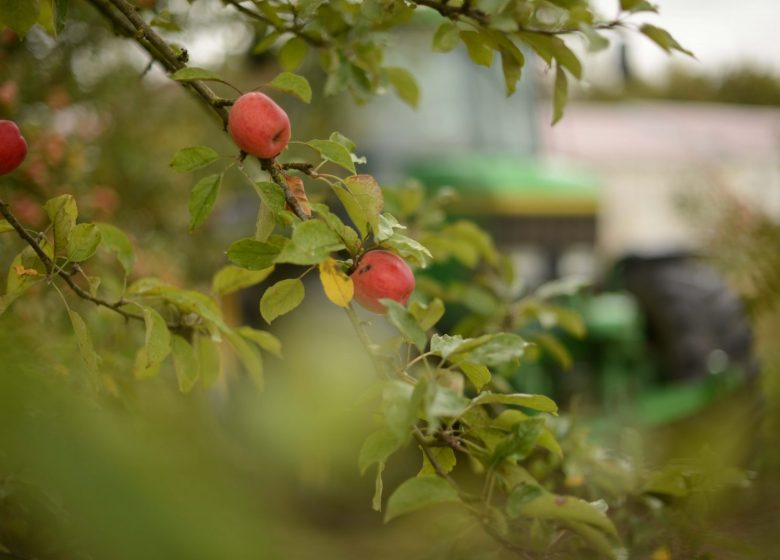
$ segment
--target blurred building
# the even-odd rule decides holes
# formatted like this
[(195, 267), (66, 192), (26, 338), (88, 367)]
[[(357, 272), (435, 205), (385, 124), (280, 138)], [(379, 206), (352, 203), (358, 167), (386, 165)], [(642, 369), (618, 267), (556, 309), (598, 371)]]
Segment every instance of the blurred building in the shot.
[(632, 251), (659, 251), (677, 248), (691, 248), (695, 241), (695, 223), (688, 222), (677, 204), (686, 193), (707, 196), (723, 188), (738, 193), (743, 200), (758, 205), (780, 219), (780, 109), (731, 105), (658, 102), (633, 102), (629, 103), (571, 103), (564, 119), (554, 127), (548, 127), (548, 115), (541, 115), (539, 124), (541, 155), (554, 160), (576, 161), (597, 172), (602, 186), (598, 225), (599, 247), (608, 255), (617, 255)]

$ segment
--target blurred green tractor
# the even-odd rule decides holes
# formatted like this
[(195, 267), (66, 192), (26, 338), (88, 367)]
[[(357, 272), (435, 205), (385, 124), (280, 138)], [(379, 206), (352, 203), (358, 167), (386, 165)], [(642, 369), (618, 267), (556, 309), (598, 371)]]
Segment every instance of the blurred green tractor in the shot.
[[(473, 220), (492, 235), (501, 253), (508, 256), (530, 290), (558, 277), (583, 276), (593, 281), (596, 291), (568, 297), (568, 303), (581, 313), (587, 328), (587, 338), (581, 340), (559, 333), (573, 359), (572, 371), (567, 371), (543, 352), (538, 361), (524, 364), (511, 381), (518, 389), (551, 394), (564, 401), (572, 395), (586, 395), (609, 412), (630, 409), (638, 423), (653, 425), (689, 416), (744, 378), (743, 372), (751, 370), (750, 332), (739, 300), (727, 288), (717, 272), (688, 251), (667, 248), (604, 259), (599, 237), (600, 181), (594, 174), (556, 162), (545, 162), (539, 155), (539, 115), (547, 102), (537, 100), (537, 84), (531, 56), (516, 94), (506, 98), (499, 68), (473, 67), (464, 49), (445, 55), (430, 54), (426, 40), (412, 28), (397, 52), (399, 64), (408, 67), (420, 81), (422, 100), (415, 112), (389, 96), (372, 102), (363, 109), (351, 107), (343, 112), (349, 124), (344, 129), (368, 158), (369, 171), (387, 185), (412, 176), (431, 194), (449, 187), (458, 193), (453, 215)], [(451, 267), (435, 267), (430, 273), (444, 280), (458, 272)], [(444, 320), (457, 321), (452, 312)]]
[[(502, 253), (510, 256), (531, 288), (573, 273), (600, 280), (594, 282), (594, 289), (563, 298), (583, 317), (587, 334), (582, 340), (561, 331), (556, 334), (573, 358), (571, 368), (564, 368), (548, 353), (524, 363), (511, 380), (519, 390), (552, 394), (563, 401), (575, 395), (585, 397), (610, 413), (630, 411), (631, 420), (643, 425), (657, 425), (690, 416), (730, 389), (740, 384), (751, 367), (751, 336), (742, 305), (715, 270), (695, 255), (684, 251), (649, 254), (627, 254), (611, 262), (597, 265), (599, 190), (597, 181), (582, 172), (547, 169), (539, 162), (479, 155), (456, 158), (430, 158), (410, 165), (409, 173), (433, 191), (446, 186), (459, 192), (456, 214), (473, 220), (490, 232)], [(446, 277), (452, 270), (435, 269), (430, 273)]]

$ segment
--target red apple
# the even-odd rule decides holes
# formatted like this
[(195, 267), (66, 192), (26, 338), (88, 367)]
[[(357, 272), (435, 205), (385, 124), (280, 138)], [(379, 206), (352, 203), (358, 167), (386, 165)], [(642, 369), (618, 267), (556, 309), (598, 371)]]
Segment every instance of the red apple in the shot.
[(15, 170), (24, 160), (27, 154), (27, 144), (16, 124), (8, 120), (0, 120), (0, 175), (5, 175)]
[(386, 307), (380, 303), (380, 299), (391, 299), (405, 306), (415, 286), (415, 279), (412, 271), (403, 259), (392, 253), (382, 250), (374, 250), (366, 253), (361, 257), (351, 277), (354, 285), (354, 298), (360, 305), (369, 310), (381, 314), (387, 311)]
[(261, 92), (250, 92), (239, 97), (235, 102), (229, 114), (228, 129), (235, 143), (245, 152), (261, 158), (271, 158), (277, 156), (288, 144), (291, 132), (289, 119), (285, 111), (270, 98)]

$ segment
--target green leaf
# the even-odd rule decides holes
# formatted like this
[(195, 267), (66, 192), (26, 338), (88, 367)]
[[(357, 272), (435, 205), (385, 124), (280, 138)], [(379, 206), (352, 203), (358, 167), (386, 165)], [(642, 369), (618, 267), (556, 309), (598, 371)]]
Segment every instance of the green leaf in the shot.
[(405, 69), (398, 67), (388, 67), (384, 69), (386, 76), (398, 95), (405, 103), (414, 108), (418, 108), (420, 97), (420, 91), (417, 83), (413, 75)]
[(411, 425), (416, 421), (419, 407), (423, 399), (426, 384), (422, 379), (415, 388), (398, 380), (385, 383), (382, 396), (383, 400), (382, 408), (386, 425), (399, 441), (404, 442), (409, 438)]
[(542, 487), (536, 484), (528, 483), (522, 483), (514, 489), (510, 497), (510, 501), (507, 505), (507, 510), (510, 516), (519, 508), (545, 494), (546, 492)]
[(55, 32), (59, 35), (63, 31), (68, 12), (69, 4), (69, 0), (53, 0), (53, 7), (54, 13), (53, 15)]
[(311, 103), (312, 91), (309, 82), (302, 76), (288, 72), (283, 72), (277, 76), (270, 82), (269, 86), (280, 91), (294, 95), (306, 103)]
[(328, 140), (315, 139), (305, 143), (310, 147), (318, 151), (324, 160), (332, 162), (337, 165), (355, 174), (356, 170), (349, 151), (340, 143)]
[(200, 378), (204, 388), (210, 388), (221, 376), (222, 370), (220, 354), (218, 345), (212, 340), (205, 336), (196, 336), (194, 342), (195, 350), (199, 364)]
[(575, 337), (582, 338), (586, 335), (587, 329), (583, 318), (577, 311), (568, 308), (551, 305), (545, 305), (539, 310), (538, 317), (539, 321), (543, 327), (549, 329), (554, 327), (558, 327)]
[(163, 317), (155, 310), (149, 307), (144, 307), (143, 312), (146, 329), (144, 346), (136, 354), (134, 374), (137, 378), (146, 378), (155, 376), (159, 372), (159, 367), (171, 351), (171, 334)]
[(556, 124), (563, 116), (568, 96), (568, 83), (566, 75), (563, 69), (560, 65), (556, 65), (556, 74), (553, 98), (553, 110), (552, 125)]
[(603, 51), (609, 47), (611, 41), (590, 27), (581, 28), (588, 41), (588, 51), (592, 53)]
[(353, 141), (337, 131), (335, 131), (330, 134), (329, 140), (337, 143), (343, 146), (351, 153), (356, 149), (356, 145)]
[(344, 245), (338, 235), (323, 222), (318, 220), (310, 220), (298, 224), (295, 228), (290, 242), (286, 245), (277, 258), (276, 262), (283, 262), (303, 265), (320, 263), (327, 258), (332, 252), (344, 249)]
[(179, 389), (183, 394), (188, 394), (192, 390), (200, 375), (198, 357), (193, 348), (187, 340), (178, 335), (173, 335), (171, 343), (174, 367), (178, 383)]
[(89, 332), (85, 323), (79, 314), (69, 309), (68, 310), (69, 317), (76, 337), (77, 344), (81, 357), (84, 362), (93, 387), (97, 388), (99, 377), (99, 368), (100, 358), (95, 351)]
[(552, 280), (543, 284), (536, 289), (535, 294), (538, 297), (544, 299), (550, 299), (562, 296), (571, 296), (579, 293), (593, 283), (578, 277), (570, 277)]
[(195, 184), (190, 194), (188, 207), (190, 216), (189, 231), (191, 233), (203, 223), (212, 211), (218, 195), (222, 179), (222, 174), (214, 174), (203, 178)]
[(500, 441), (495, 447), (489, 459), (491, 465), (497, 465), (506, 460), (512, 460), (516, 461), (524, 459), (530, 454), (544, 430), (545, 426), (544, 418), (528, 418), (528, 419), (518, 422), (511, 426), (509, 434)]
[(538, 346), (555, 359), (564, 370), (570, 369), (572, 365), (572, 357), (565, 345), (553, 336), (546, 333), (541, 333), (534, 335), (533, 340)]
[[(46, 272), (43, 264), (34, 252), (31, 247), (26, 247), (20, 253), (15, 256), (10, 265), (7, 276), (6, 291), (6, 296), (20, 295), (30, 287), (42, 279)], [(17, 270), (31, 269), (39, 274), (19, 274)], [(5, 304), (6, 308), (16, 297), (8, 297)]]
[(281, 250), (278, 246), (267, 242), (263, 242), (250, 238), (245, 238), (232, 243), (227, 252), (228, 259), (235, 264), (243, 268), (255, 271), (261, 271), (267, 269), (273, 265)]
[(657, 8), (646, 0), (620, 0), (620, 5), (622, 10), (636, 13), (637, 12), (649, 11), (657, 13)]
[(215, 301), (205, 294), (192, 290), (184, 290), (167, 285), (154, 278), (143, 278), (128, 286), (128, 294), (142, 295), (148, 297), (157, 297), (174, 306), (184, 315), (194, 313), (222, 331), (229, 331), (229, 328), (222, 318), (219, 308)]
[(53, 228), (55, 251), (59, 254), (65, 254), (67, 250), (68, 241), (71, 231), (75, 226), (78, 215), (78, 210), (74, 197), (68, 194), (64, 194), (49, 200), (44, 204), (44, 209), (52, 222)]
[(378, 226), (378, 231), (374, 232), (374, 237), (377, 242), (381, 242), (390, 238), (394, 234), (396, 229), (404, 230), (407, 229), (405, 225), (400, 224), (394, 216), (384, 211), (379, 217)]
[(551, 64), (553, 56), (553, 47), (554, 37), (540, 33), (528, 32), (518, 32), (517, 34), (521, 40), (531, 47), (548, 65)]
[(40, 0), (0, 0), (0, 24), (10, 28), (22, 37), (37, 22), (40, 10)]
[(380, 301), (387, 309), (387, 317), (390, 323), (394, 325), (405, 338), (412, 343), (422, 352), (427, 344), (427, 337), (415, 318), (404, 306), (393, 300), (387, 299), (381, 299)]
[(204, 146), (196, 146), (181, 149), (177, 151), (169, 164), (175, 171), (182, 172), (187, 172), (199, 169), (204, 167), (219, 159), (218, 153), (210, 147)]
[(449, 357), (456, 355), (462, 356), (461, 360), (488, 366), (498, 366), (518, 360), (523, 355), (528, 344), (523, 338), (517, 335), (508, 333), (495, 333), (471, 339), (463, 339), (457, 346), (452, 347), (458, 337), (450, 337), (445, 340), (448, 344), (446, 349)]
[[(379, 231), (379, 218), (384, 206), (384, 200), (381, 188), (373, 176), (364, 174), (350, 176), (344, 179), (344, 184), (354, 200), (355, 204), (359, 210), (355, 212), (359, 217), (364, 215), (365, 219), (362, 224), (355, 222), (364, 238), (367, 234), (365, 227), (366, 222), (370, 227), (372, 232)], [(353, 217), (348, 206), (345, 202), (345, 207), (351, 218)]]
[(425, 267), (433, 258), (431, 252), (421, 243), (405, 235), (396, 232), (389, 238), (383, 241), (380, 245), (391, 249), (405, 260), (410, 262), (419, 267)]
[(399, 486), (389, 499), (385, 516), (385, 523), (399, 516), (413, 512), (423, 508), (438, 504), (459, 502), (458, 492), (445, 480), (435, 476), (426, 475), (407, 480)]
[(553, 53), (558, 64), (570, 72), (576, 79), (581, 79), (582, 75), (582, 69), (580, 61), (571, 49), (570, 50), (561, 39), (556, 37), (553, 41)]
[(436, 52), (448, 52), (454, 49), (459, 44), (459, 29), (452, 21), (446, 20), (441, 23), (434, 34), (433, 39), (432, 50)]
[(282, 345), (280, 340), (275, 336), (269, 332), (256, 329), (246, 326), (238, 328), (237, 332), (246, 339), (254, 342), (257, 346), (266, 351), (271, 353), (280, 358), (282, 357)]
[(666, 52), (670, 53), (674, 50), (681, 52), (695, 58), (694, 54), (680, 45), (674, 37), (664, 29), (649, 24), (645, 24), (640, 27), (640, 31), (654, 42)]
[(283, 69), (287, 71), (293, 71), (299, 67), (303, 62), (308, 52), (308, 45), (305, 40), (299, 37), (293, 37), (285, 43), (280, 50), (278, 55), (279, 61)]
[(412, 302), (409, 306), (409, 310), (415, 318), (422, 329), (426, 331), (434, 326), (441, 318), (444, 315), (445, 309), (443, 301), (437, 298), (426, 304), (418, 301)]
[(394, 433), (388, 429), (381, 429), (369, 435), (362, 445), (359, 455), (358, 462), (359, 471), (362, 476), (372, 464), (384, 464), (390, 456), (400, 447), (402, 442), (398, 439)]
[(556, 403), (548, 397), (543, 395), (538, 395), (518, 393), (512, 394), (495, 394), (488, 392), (483, 392), (472, 400), (472, 405), (498, 404), (513, 405), (520, 406), (547, 413), (557, 414), (558, 408)]
[(486, 366), (479, 364), (475, 364), (467, 362), (462, 362), (458, 364), (459, 369), (463, 372), (475, 388), (478, 392), (493, 379), (492, 378), (490, 370)]
[[(456, 465), (457, 461), (455, 454), (452, 448), (448, 447), (431, 447), (429, 451), (440, 468), (446, 473), (451, 472)], [(423, 452), (422, 457), (423, 462), (420, 470), (417, 476), (436, 475), (437, 471), (429, 459), (426, 453)]]
[(134, 259), (134, 253), (132, 244), (124, 232), (112, 224), (106, 223), (96, 223), (95, 225), (99, 228), (101, 236), (101, 244), (110, 251), (115, 254), (117, 259), (124, 270), (126, 277), (132, 270)]
[(563, 459), (563, 451), (559, 443), (552, 432), (549, 428), (545, 428), (538, 438), (537, 445), (546, 449), (555, 455), (560, 459)]
[(14, 231), (14, 227), (6, 220), (2, 219), (4, 220), (0, 220), (0, 234), (9, 232)]
[(425, 418), (430, 424), (435, 426), (440, 418), (458, 418), (469, 408), (470, 400), (462, 396), (451, 389), (437, 385), (433, 385), (433, 394), (426, 403)]
[(219, 295), (227, 295), (259, 283), (266, 279), (274, 270), (274, 266), (255, 271), (231, 265), (227, 265), (218, 271), (215, 275), (212, 282), (212, 293)]
[(334, 184), (331, 186), (333, 191), (338, 197), (354, 225), (356, 226), (362, 238), (365, 238), (369, 233), (366, 212), (358, 203), (354, 195), (348, 190), (340, 185)]
[(226, 332), (225, 336), (233, 348), (253, 382), (261, 391), (264, 387), (264, 370), (262, 356), (259, 350), (253, 345), (248, 344), (242, 337), (233, 332)]
[(475, 64), (489, 67), (493, 64), (494, 52), (492, 43), (486, 35), (475, 31), (460, 31), (459, 36), (466, 46), (469, 55), (471, 59)]
[(264, 52), (270, 48), (276, 41), (280, 37), (280, 32), (275, 31), (270, 33), (261, 39), (255, 46), (252, 51), (253, 54), (260, 54)]
[(101, 231), (95, 224), (87, 223), (77, 224), (71, 231), (68, 239), (67, 252), (67, 256), (70, 261), (75, 262), (82, 262), (94, 255), (101, 241)]
[(312, 208), (322, 219), (326, 224), (342, 241), (350, 253), (354, 255), (359, 251), (361, 246), (360, 239), (357, 232), (351, 227), (345, 225), (339, 217), (331, 212), (326, 205), (318, 203), (313, 203)]
[(25, 262), (29, 253), (32, 249), (27, 247), (12, 260), (7, 276), (6, 293), (0, 297), (0, 316), (4, 313), (16, 299), (22, 295), (29, 288), (43, 279), (43, 266), (39, 259), (37, 261), (41, 268), (40, 275), (36, 276), (18, 275), (16, 271), (17, 267), (30, 268), (37, 270), (37, 267), (31, 267)]
[(517, 56), (509, 52), (505, 48), (500, 49), (502, 67), (505, 83), (505, 88), (507, 96), (512, 95), (516, 90), (516, 85), (521, 76), (524, 63), (523, 54), (518, 49), (517, 52), (522, 57), (518, 60)]
[(217, 74), (216, 73), (206, 69), (195, 67), (186, 67), (188, 68), (183, 68), (175, 72), (171, 77), (173, 80), (182, 82), (199, 81), (215, 81), (227, 84), (228, 83)]
[(575, 497), (558, 495), (543, 491), (533, 496), (529, 496), (529, 490), (522, 486), (511, 493), (507, 500), (506, 511), (511, 518), (525, 517), (561, 521), (570, 521), (584, 523), (595, 527), (611, 535), (618, 535), (615, 527), (611, 520), (597, 507), (585, 501)]
[(278, 216), (282, 213), (286, 211), (286, 202), (284, 193), (281, 187), (274, 182), (260, 181), (255, 183), (256, 188), (259, 195), (264, 206), (268, 208), (274, 216)]
[(446, 359), (460, 348), (464, 341), (463, 337), (460, 335), (442, 335), (434, 334), (431, 340), (431, 351)]
[(260, 302), (260, 312), (262, 316), (269, 324), (278, 317), (288, 313), (300, 305), (304, 298), (305, 292), (304, 286), (301, 280), (297, 279), (286, 279), (279, 282), (268, 288), (264, 293)]
[(580, 535), (588, 544), (605, 557), (611, 560), (617, 560), (629, 557), (628, 552), (615, 545), (616, 538), (610, 538), (600, 531), (587, 524), (571, 521), (564, 521), (562, 524)]

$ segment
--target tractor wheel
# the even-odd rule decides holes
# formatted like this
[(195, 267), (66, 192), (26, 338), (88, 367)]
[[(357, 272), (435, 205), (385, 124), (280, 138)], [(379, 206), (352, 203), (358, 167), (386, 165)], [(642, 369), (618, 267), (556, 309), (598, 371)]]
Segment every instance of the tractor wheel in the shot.
[(651, 347), (657, 352), (665, 381), (699, 378), (730, 368), (737, 367), (748, 373), (753, 370), (751, 350), (751, 334), (745, 311), (741, 302), (729, 289), (717, 271), (706, 263), (689, 256), (669, 256), (657, 258), (629, 257), (622, 262), (626, 288), (636, 296), (644, 313)]

